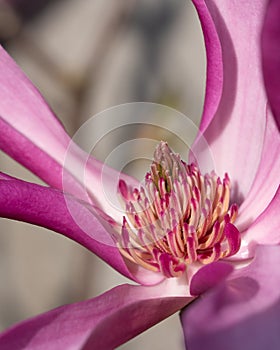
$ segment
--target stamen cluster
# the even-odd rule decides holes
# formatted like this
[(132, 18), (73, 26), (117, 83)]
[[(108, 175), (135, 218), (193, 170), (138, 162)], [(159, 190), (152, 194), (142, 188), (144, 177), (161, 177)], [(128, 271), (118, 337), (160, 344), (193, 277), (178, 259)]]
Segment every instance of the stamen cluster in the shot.
[(222, 181), (214, 172), (202, 176), (198, 167), (193, 164), (188, 165), (180, 159), (179, 155), (173, 153), (166, 143), (161, 142), (155, 151), (154, 160), (151, 166), (151, 171), (147, 173), (145, 180), (145, 186), (138, 189), (130, 189), (122, 180), (119, 185), (120, 193), (125, 204), (126, 216), (123, 220), (122, 230), (117, 239), (117, 244), (124, 257), (150, 270), (163, 273), (167, 277), (173, 277), (181, 275), (191, 263), (207, 264), (235, 254), (240, 249), (240, 233), (233, 224), (237, 216), (238, 208), (235, 203), (229, 207), (230, 197), (230, 181), (227, 173)]

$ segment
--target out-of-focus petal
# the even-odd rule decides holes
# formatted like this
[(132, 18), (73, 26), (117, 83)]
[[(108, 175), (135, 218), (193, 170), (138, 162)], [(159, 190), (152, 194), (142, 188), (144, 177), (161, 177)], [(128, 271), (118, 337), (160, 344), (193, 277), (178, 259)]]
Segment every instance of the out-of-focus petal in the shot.
[(41, 349), (48, 350), (100, 349), (105, 350), (113, 349), (151, 327), (180, 309), (193, 299), (187, 295), (185, 288), (174, 286), (174, 282), (170, 279), (157, 286), (151, 287), (124, 285), (119, 286), (95, 298), (82, 302), (58, 308), (14, 326), (0, 336), (0, 350), (37, 350)]
[(207, 69), (206, 86), (204, 108), (200, 126), (200, 132), (203, 133), (212, 120), (217, 110), (222, 93), (223, 77), (223, 72), (222, 51), (220, 41), (212, 18), (204, 1), (198, 0), (192, 0), (198, 13), (204, 35), (204, 40), (206, 49), (207, 63)]
[(56, 118), (38, 91), (4, 50), (0, 47), (0, 93), (1, 103), (0, 108), (1, 134), (0, 141), (1, 148), (15, 159), (24, 165), (47, 182), (56, 187), (61, 188), (61, 170), (57, 163), (61, 163), (63, 159), (65, 150), (69, 142), (69, 138), (58, 119)]
[(101, 217), (97, 211), (93, 212), (95, 209), (88, 206), (84, 203), (78, 201), (70, 195), (66, 195), (58, 190), (29, 183), (9, 177), (2, 174), (0, 182), (0, 216), (8, 218), (27, 222), (51, 229), (77, 242), (96, 254), (105, 261), (125, 276), (144, 284), (155, 284), (162, 280), (162, 275), (145, 270), (143, 274), (143, 268), (136, 266), (132, 266), (129, 270), (115, 245), (109, 233), (112, 229), (105, 219), (100, 224)]
[(279, 95), (280, 87), (280, 48), (279, 44), (280, 40), (280, 2), (277, 0), (269, 0), (268, 3), (267, 10), (264, 21), (261, 42), (262, 59), (264, 79), (268, 97), (271, 107), (277, 122), (279, 129), (280, 127), (280, 93)]
[[(235, 0), (230, 1), (218, 0), (202, 0), (198, 2), (202, 6), (204, 2), (215, 24), (222, 48), (223, 74), (223, 90), (221, 99), (218, 109), (212, 122), (204, 134), (213, 154), (217, 173), (222, 176), (227, 171), (236, 189), (235, 199), (241, 193), (244, 197), (250, 189), (260, 161), (264, 135), (266, 110), (266, 98), (263, 81), (259, 48), (259, 40), (261, 29), (261, 25), (265, 10), (266, 0), (261, 0), (242, 2)], [(208, 150), (200, 149), (199, 141), (196, 147), (195, 154), (200, 153), (198, 161), (203, 170), (209, 171), (213, 169), (203, 169), (203, 164), (207, 164)]]
[(280, 167), (280, 136), (274, 119), (270, 110), (270, 108), (267, 113), (267, 119), (264, 144), (261, 160), (254, 182), (247, 196), (246, 196), (239, 209), (239, 214), (235, 223), (240, 232), (246, 230), (266, 208), (274, 196), (279, 185)]
[[(103, 186), (108, 187), (112, 179), (119, 176), (119, 172), (109, 169), (92, 157), (88, 162), (88, 155), (76, 146), (68, 148), (71, 140), (58, 120), (48, 106), (39, 92), (6, 52), (0, 46), (0, 130), (0, 149), (22, 164), (46, 182), (52, 186), (66, 191), (84, 200), (89, 200), (100, 205), (109, 215), (116, 216), (120, 221), (121, 213), (114, 208), (104, 195)], [(90, 167), (87, 182), (84, 177), (85, 170), (88, 163)], [(127, 181), (131, 181), (127, 176), (121, 175)], [(68, 161), (65, 163), (66, 154)], [(91, 193), (90, 199), (87, 192)]]
[(275, 350), (279, 349), (280, 340), (279, 325), (280, 303), (279, 289), (280, 279), (280, 246), (259, 246), (256, 252), (256, 257), (250, 265), (235, 272), (234, 277), (203, 296), (191, 305), (183, 310), (181, 314), (181, 319), (184, 331), (186, 347), (192, 350), (200, 350), (206, 348), (209, 350), (229, 350), (250, 349), (259, 350), (268, 349)]

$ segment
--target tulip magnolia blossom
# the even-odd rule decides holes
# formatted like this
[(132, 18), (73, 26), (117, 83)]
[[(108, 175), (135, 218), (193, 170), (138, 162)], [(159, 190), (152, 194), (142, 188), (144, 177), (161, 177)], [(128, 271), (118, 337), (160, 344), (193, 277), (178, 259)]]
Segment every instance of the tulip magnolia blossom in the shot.
[[(153, 163), (143, 186), (139, 188), (131, 178), (121, 173), (119, 189), (126, 212), (123, 218), (118, 217), (107, 203), (101, 188), (101, 173), (105, 171), (104, 184), (110, 188), (113, 178), (119, 176), (118, 172), (103, 170), (103, 164), (90, 157), (86, 163), (84, 184), (75, 177), (73, 169), (84, 164), (86, 155), (77, 147), (71, 148), (70, 157), (72, 166), (63, 166), (70, 139), (39, 93), (4, 50), (0, 50), (0, 101), (1, 149), (43, 179), (50, 187), (29, 183), (4, 174), (0, 175), (0, 211), (2, 216), (43, 226), (71, 238), (96, 254), (122, 274), (134, 281), (139, 285), (121, 285), (95, 298), (74, 304), (63, 306), (13, 326), (0, 336), (0, 349), (113, 349), (179, 310), (187, 348), (192, 350), (211, 349), (278, 349), (280, 342), (279, 328), (280, 308), (280, 246), (279, 185), (280, 145), (279, 134), (266, 97), (261, 68), (260, 34), (267, 2), (263, 0), (242, 2), (234, 0), (193, 0), (202, 25), (207, 53), (207, 80), (204, 110), (199, 130), (208, 143), (215, 161), (215, 169), (203, 169), (207, 155), (201, 135), (197, 136), (188, 165), (163, 142), (156, 149)], [(279, 106), (272, 97), (270, 101), (275, 116), (279, 111)], [(273, 97), (277, 95), (267, 77), (265, 84)], [(263, 35), (263, 49), (268, 47), (269, 36)], [(72, 212), (84, 223), (82, 229), (73, 218)], [(264, 54), (263, 71), (271, 70), (266, 65), (267, 60)], [(85, 183), (89, 196), (84, 196), (83, 188)]]

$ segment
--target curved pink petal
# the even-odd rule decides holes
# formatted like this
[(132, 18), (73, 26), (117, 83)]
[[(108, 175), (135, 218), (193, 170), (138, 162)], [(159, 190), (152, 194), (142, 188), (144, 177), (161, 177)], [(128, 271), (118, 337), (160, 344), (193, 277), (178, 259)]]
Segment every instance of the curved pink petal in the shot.
[(0, 349), (5, 350), (37, 350), (41, 349), (52, 350), (100, 349), (105, 350), (113, 349), (151, 327), (180, 309), (193, 299), (187, 296), (185, 289), (178, 286), (171, 286), (170, 280), (153, 287), (121, 285), (95, 298), (75, 304), (63, 306), (16, 325), (5, 332), (0, 337)]
[(205, 266), (199, 269), (197, 273), (192, 277), (190, 287), (190, 291), (191, 295), (200, 295), (204, 293), (215, 286), (222, 281), (233, 271), (233, 267), (230, 264), (222, 262), (215, 262)]
[[(96, 254), (123, 274), (131, 278), (131, 276), (118, 250), (115, 246), (111, 237), (104, 227), (97, 218), (95, 213), (87, 207), (70, 196), (62, 193), (61, 191), (11, 178), (0, 180), (0, 216), (8, 218), (23, 221), (38, 225), (56, 231), (77, 242)], [(72, 213), (81, 218), (84, 227), (79, 227), (73, 217)]]
[(65, 150), (69, 142), (69, 138), (61, 124), (52, 112), (38, 91), (1, 46), (0, 49), (0, 96), (1, 102), (0, 106), (1, 148), (7, 153), (27, 167), (47, 182), (56, 187), (61, 188), (61, 168), (59, 165), (63, 160)]
[(269, 205), (266, 209), (255, 221), (243, 234), (242, 241), (242, 246), (240, 250), (241, 251), (236, 254), (237, 258), (239, 256), (245, 258), (253, 256), (255, 252), (256, 245), (261, 244), (266, 244), (271, 245), (280, 244), (280, 217), (279, 213), (280, 203), (280, 186), (274, 197)]
[[(116, 171), (108, 168), (93, 158), (89, 158), (87, 154), (73, 144), (61, 124), (50, 109), (39, 92), (5, 51), (0, 47), (0, 130), (0, 149), (25, 166), (51, 186), (64, 190), (84, 200), (92, 200), (103, 208), (109, 214), (121, 221), (122, 214), (112, 206), (104, 195), (103, 186), (107, 187), (120, 174)], [(133, 181), (128, 177), (122, 174), (126, 181)], [(88, 166), (87, 177), (85, 180), (85, 170)], [(67, 163), (64, 162), (67, 154)], [(69, 144), (73, 145), (69, 150)], [(89, 199), (88, 192), (91, 194)]]
[(0, 172), (0, 180), (14, 180), (15, 178), (7, 174)]
[[(59, 159), (56, 161), (52, 155), (46, 153), (46, 151), (37, 146), (30, 135), (30, 139), (21, 133), (21, 125), (22, 121), (18, 117), (18, 126), (12, 126), (2, 118), (0, 114), (0, 127), (1, 131), (0, 138), (0, 149), (16, 160), (37, 175), (47, 183), (54, 187), (61, 189), (63, 185), (62, 182), (62, 175), (63, 171), (62, 167), (59, 163)], [(76, 182), (74, 178), (65, 173), (64, 180), (65, 187), (72, 189), (71, 193), (75, 193), (78, 197), (83, 198), (83, 194), (82, 187)], [(51, 133), (50, 131), (46, 145), (48, 149), (48, 143), (54, 144)], [(41, 134), (34, 128), (31, 124), (30, 129), (34, 133), (34, 137)], [(55, 154), (60, 155), (57, 151)], [(0, 103), (0, 110), (2, 106)], [(46, 135), (47, 133), (42, 132)], [(1, 84), (0, 89), (1, 91)]]
[[(223, 73), (223, 90), (220, 104), (213, 120), (204, 134), (213, 154), (217, 174), (222, 175), (227, 171), (234, 185), (236, 199), (247, 194), (251, 186), (258, 167), (261, 155), (264, 133), (266, 109), (266, 97), (263, 84), (259, 48), (259, 40), (266, 2), (265, 0), (261, 0), (241, 2), (237, 0), (228, 1), (220, 0), (202, 0), (197, 2), (202, 6), (206, 6), (215, 25), (222, 49)], [(195, 147), (200, 154), (198, 161), (203, 170), (213, 170), (211, 169), (203, 169), (203, 164), (207, 163), (208, 151), (200, 148), (199, 142)]]
[(181, 314), (181, 320), (184, 330), (186, 347), (192, 350), (200, 350), (206, 348), (210, 350), (231, 350), (248, 349), (261, 350), (265, 349), (278, 350), (280, 342), (279, 324), (280, 304), (280, 294), (279, 290), (280, 278), (280, 246), (259, 246), (256, 252), (256, 256), (252, 263), (248, 266), (235, 272), (228, 281), (206, 294), (199, 300), (183, 310)]
[(279, 44), (280, 38), (280, 4), (278, 0), (269, 0), (263, 26), (261, 41), (262, 60), (264, 80), (269, 101), (273, 112), (277, 122), (279, 129), (280, 127), (280, 93), (279, 95), (280, 87), (280, 48)]
[(206, 86), (204, 108), (200, 126), (200, 132), (203, 133), (212, 120), (217, 110), (222, 93), (223, 77), (223, 72), (222, 51), (220, 41), (212, 18), (204, 1), (198, 0), (192, 0), (193, 3), (198, 13), (204, 35), (204, 40), (206, 49), (207, 63), (207, 69)]
[(279, 185), (280, 153), (280, 136), (274, 119), (270, 110), (268, 110), (263, 150), (261, 159), (255, 179), (249, 192), (239, 209), (239, 214), (235, 223), (240, 232), (245, 230), (250, 227), (250, 224), (254, 222), (257, 217), (266, 209), (276, 192)]
[(12, 219), (23, 221), (42, 226), (62, 234), (67, 237), (77, 242), (97, 255), (121, 273), (129, 278), (145, 284), (155, 284), (163, 280), (163, 276), (158, 273), (151, 272), (136, 265), (131, 263), (125, 263), (119, 251), (115, 246), (114, 242), (108, 232), (113, 232), (111, 227), (104, 219), (101, 224), (102, 217), (94, 208), (76, 200), (72, 196), (66, 195), (58, 190), (33, 184), (2, 175), (0, 179), (0, 216)]

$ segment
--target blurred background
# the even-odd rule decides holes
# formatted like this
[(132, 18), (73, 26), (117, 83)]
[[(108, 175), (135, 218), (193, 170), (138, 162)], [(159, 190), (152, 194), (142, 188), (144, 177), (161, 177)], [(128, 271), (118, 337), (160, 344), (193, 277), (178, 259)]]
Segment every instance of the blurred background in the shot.
[[(205, 81), (205, 54), (201, 30), (194, 8), (189, 0), (117, 0), (0, 0), (0, 42), (22, 68), (42, 93), (71, 136), (90, 117), (110, 107), (129, 102), (142, 101), (158, 103), (172, 107), (183, 113), (198, 125), (202, 110)], [(0, 219), (0, 330), (14, 323), (60, 305), (92, 297), (126, 280), (85, 249), (67, 239), (44, 229), (21, 223)], [(124, 345), (119, 349), (183, 349), (183, 340), (178, 315), (170, 318)], [(20, 178), (41, 183), (37, 178), (4, 155), (0, 153), (0, 170)], [(151, 136), (154, 132), (140, 126), (131, 130), (130, 137)], [(108, 154), (107, 143), (100, 143), (95, 156), (102, 159)], [(114, 137), (117, 144), (124, 133), (121, 129)], [(171, 135), (159, 135), (155, 138), (170, 141)], [(143, 164), (143, 173), (147, 170)], [(98, 132), (98, 125), (93, 132)]]

